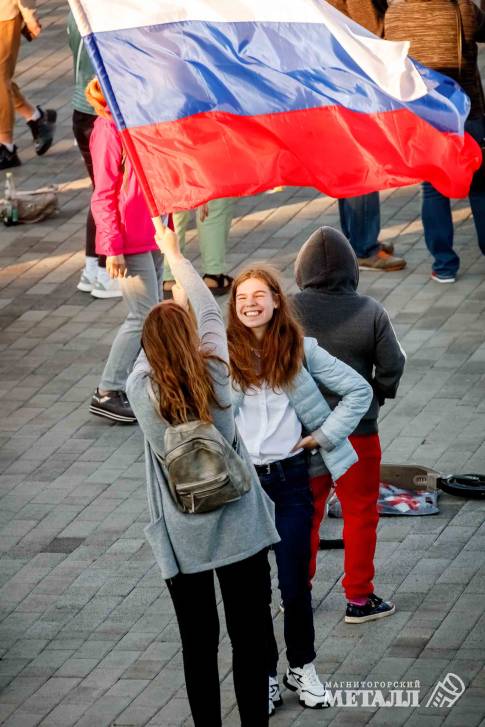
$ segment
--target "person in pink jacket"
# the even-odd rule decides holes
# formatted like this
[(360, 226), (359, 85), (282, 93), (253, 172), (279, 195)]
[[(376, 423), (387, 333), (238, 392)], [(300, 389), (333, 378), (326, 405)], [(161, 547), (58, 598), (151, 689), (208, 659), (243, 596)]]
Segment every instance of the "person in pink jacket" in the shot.
[(87, 86), (86, 95), (98, 114), (90, 140), (90, 150), (92, 155), (95, 186), (91, 201), (91, 208), (96, 225), (96, 254), (106, 256), (106, 269), (112, 278), (119, 278), (123, 298), (128, 308), (128, 315), (118, 331), (112, 346), (98, 386), (92, 397), (90, 410), (93, 414), (120, 422), (135, 422), (136, 418), (126, 396), (125, 385), (140, 349), (140, 340), (144, 320), (150, 309), (160, 301), (162, 296), (163, 258), (155, 242), (153, 226), (146, 203), (132, 166), (123, 149), (120, 135), (111, 117), (97, 80), (95, 79)]

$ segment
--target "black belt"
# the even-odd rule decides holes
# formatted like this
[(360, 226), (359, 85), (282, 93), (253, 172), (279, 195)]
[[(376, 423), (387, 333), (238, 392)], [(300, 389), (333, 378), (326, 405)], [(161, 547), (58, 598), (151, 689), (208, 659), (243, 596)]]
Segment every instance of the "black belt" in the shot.
[(307, 456), (305, 450), (293, 456), (281, 460), (266, 464), (260, 465), (254, 465), (257, 473), (263, 475), (268, 475), (272, 474), (281, 468), (285, 470), (297, 465), (303, 464), (307, 462)]

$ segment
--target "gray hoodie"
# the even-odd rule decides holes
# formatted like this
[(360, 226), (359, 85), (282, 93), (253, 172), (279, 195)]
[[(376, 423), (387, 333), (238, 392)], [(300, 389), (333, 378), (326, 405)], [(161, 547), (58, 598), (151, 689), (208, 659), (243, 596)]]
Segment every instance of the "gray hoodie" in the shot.
[[(355, 430), (353, 434), (365, 435), (377, 432), (377, 420), (380, 405), (388, 398), (394, 398), (404, 368), (405, 356), (384, 307), (371, 297), (362, 295), (357, 292), (359, 269), (354, 251), (342, 233), (330, 227), (322, 227), (315, 231), (301, 248), (295, 263), (295, 276), (300, 292), (293, 297), (294, 306), (307, 336), (316, 338), (320, 346), (356, 370), (372, 385), (374, 393), (371, 405)], [(339, 398), (322, 388), (322, 392), (332, 408), (338, 403)]]

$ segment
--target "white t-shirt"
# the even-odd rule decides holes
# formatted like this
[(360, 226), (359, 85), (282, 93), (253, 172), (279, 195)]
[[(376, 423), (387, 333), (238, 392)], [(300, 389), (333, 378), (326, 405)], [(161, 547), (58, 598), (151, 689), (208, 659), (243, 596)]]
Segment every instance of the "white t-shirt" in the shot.
[(254, 465), (260, 465), (267, 464), (293, 456), (303, 450), (292, 451), (297, 442), (301, 439), (302, 427), (294, 409), (291, 405), (288, 396), (282, 391), (276, 392), (266, 384), (260, 387), (247, 390), (235, 419), (238, 430)]

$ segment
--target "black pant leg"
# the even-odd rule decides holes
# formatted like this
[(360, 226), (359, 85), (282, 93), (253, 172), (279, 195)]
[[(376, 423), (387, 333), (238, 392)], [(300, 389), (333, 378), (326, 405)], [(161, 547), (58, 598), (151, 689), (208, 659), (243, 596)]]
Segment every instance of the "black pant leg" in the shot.
[(216, 571), (220, 583), (228, 631), (233, 651), (233, 671), (235, 690), (241, 721), (241, 727), (268, 727), (268, 654), (274, 640), (270, 608), (271, 590), (270, 570), (266, 549), (253, 556), (237, 563), (222, 567)]
[[(93, 127), (96, 120), (96, 115), (89, 114), (74, 110), (72, 120), (73, 133), (87, 170), (94, 189), (94, 180), (93, 165), (90, 151), (89, 142)], [(86, 228), (86, 243), (85, 254), (89, 257), (96, 257), (95, 243), (96, 231), (95, 223), (90, 206), (87, 213)], [(106, 256), (99, 256), (99, 263), (101, 267), (105, 267)]]
[(195, 727), (222, 727), (218, 663), (219, 625), (217, 610), (213, 570), (194, 574), (179, 574), (166, 582), (173, 602), (178, 622), (182, 644), (184, 669), (187, 693)]
[(73, 133), (94, 188), (94, 182), (93, 165), (89, 145), (90, 138), (97, 116), (74, 110), (72, 118), (72, 125)]

